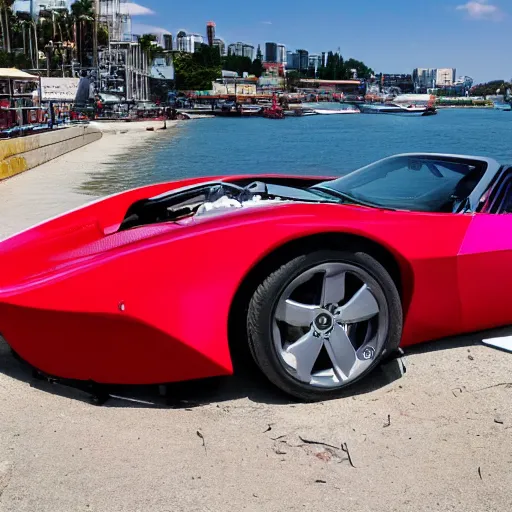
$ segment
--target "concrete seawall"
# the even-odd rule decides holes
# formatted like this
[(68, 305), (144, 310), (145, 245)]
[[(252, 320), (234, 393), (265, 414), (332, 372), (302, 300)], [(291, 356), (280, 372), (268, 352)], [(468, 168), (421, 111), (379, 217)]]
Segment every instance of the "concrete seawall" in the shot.
[(101, 131), (87, 125), (81, 125), (30, 136), (7, 140), (0, 140), (0, 180), (8, 178), (35, 167), (76, 149), (98, 140), (103, 136)]

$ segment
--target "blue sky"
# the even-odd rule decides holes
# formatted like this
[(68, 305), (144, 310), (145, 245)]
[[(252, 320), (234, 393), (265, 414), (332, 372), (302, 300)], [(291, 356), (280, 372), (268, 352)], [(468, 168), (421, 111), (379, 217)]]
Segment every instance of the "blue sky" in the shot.
[(226, 0), (219, 2), (208, 0), (179, 1), (163, 0), (137, 0), (129, 6), (134, 18), (134, 31), (168, 30), (175, 35), (179, 29), (204, 34), (206, 22), (211, 19), (217, 23), (217, 35), (229, 42), (242, 41), (256, 44), (271, 41), (284, 44), (291, 49), (304, 48), (313, 53), (339, 49), (345, 58), (352, 57), (363, 61), (378, 72), (393, 73), (410, 73), (414, 67), (457, 67), (457, 75), (470, 75), (478, 82), (496, 79), (512, 79), (512, 60), (510, 56), (512, 25), (512, 0), (366, 0), (362, 2), (342, 0), (325, 0), (318, 2), (299, 0), (259, 0), (255, 2), (245, 2), (238, 0)]

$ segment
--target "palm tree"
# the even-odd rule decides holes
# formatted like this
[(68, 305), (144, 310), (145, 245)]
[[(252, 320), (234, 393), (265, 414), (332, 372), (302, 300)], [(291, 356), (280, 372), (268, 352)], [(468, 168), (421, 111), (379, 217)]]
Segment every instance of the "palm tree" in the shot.
[(3, 49), (10, 54), (12, 50), (11, 46), (10, 27), (10, 20), (11, 8), (15, 0), (0, 0), (0, 15), (2, 28), (3, 40)]
[[(75, 44), (78, 48), (79, 59), (82, 66), (83, 64), (83, 57), (85, 53), (87, 26), (89, 22), (94, 21), (94, 9), (92, 0), (77, 0), (71, 6), (71, 13), (74, 21)], [(79, 37), (78, 34), (78, 30), (79, 28)]]

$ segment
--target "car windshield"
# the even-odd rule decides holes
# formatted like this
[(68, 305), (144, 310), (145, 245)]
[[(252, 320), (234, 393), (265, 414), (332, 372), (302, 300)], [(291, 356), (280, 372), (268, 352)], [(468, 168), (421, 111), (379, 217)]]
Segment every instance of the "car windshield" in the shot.
[(348, 201), (367, 205), (392, 209), (433, 212), (452, 212), (454, 208), (469, 196), (484, 174), (486, 167), (485, 162), (449, 157), (434, 157), (418, 155), (404, 155), (383, 160), (364, 167), (338, 179), (318, 184), (311, 188), (322, 190), (336, 194)]

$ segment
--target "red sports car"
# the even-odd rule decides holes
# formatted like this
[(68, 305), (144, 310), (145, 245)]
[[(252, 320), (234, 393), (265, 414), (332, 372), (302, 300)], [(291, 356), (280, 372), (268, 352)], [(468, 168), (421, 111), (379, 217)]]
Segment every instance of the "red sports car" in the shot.
[(509, 296), (512, 285), (512, 215), (512, 169), (485, 158), (448, 155), (406, 154), (384, 159), (336, 179), (296, 176), (230, 176), (192, 179), (143, 187), (109, 197), (45, 222), (0, 243), (0, 332), (16, 353), (47, 376), (104, 384), (141, 384), (164, 383), (232, 374), (231, 348), (246, 343), (261, 371), (284, 392), (304, 400), (327, 399), (366, 375), (397, 348), (452, 335), (512, 324)]

